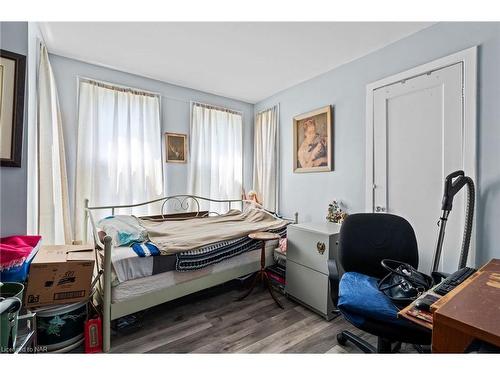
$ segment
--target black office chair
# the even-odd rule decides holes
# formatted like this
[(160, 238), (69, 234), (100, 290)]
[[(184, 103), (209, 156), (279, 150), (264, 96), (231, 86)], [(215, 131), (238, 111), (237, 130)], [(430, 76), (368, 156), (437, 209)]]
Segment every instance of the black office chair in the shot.
[(338, 259), (329, 262), (330, 279), (333, 299), (339, 310), (348, 321), (358, 328), (378, 337), (377, 349), (359, 337), (347, 331), (343, 331), (336, 336), (338, 341), (342, 346), (349, 340), (366, 353), (385, 353), (398, 351), (402, 342), (420, 345), (429, 345), (431, 341), (431, 332), (406, 320), (397, 317), (398, 309), (387, 296), (378, 290), (377, 281), (388, 273), (381, 265), (381, 260), (386, 259), (398, 260), (418, 268), (418, 254), (416, 238), (412, 227), (404, 218), (390, 214), (380, 214), (368, 213), (349, 215), (342, 225), (339, 240)]

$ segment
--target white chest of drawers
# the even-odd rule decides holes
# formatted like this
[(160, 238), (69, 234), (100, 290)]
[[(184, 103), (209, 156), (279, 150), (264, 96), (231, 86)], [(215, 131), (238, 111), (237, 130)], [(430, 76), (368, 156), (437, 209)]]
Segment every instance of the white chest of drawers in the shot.
[(329, 320), (337, 315), (331, 297), (327, 263), (329, 259), (336, 259), (340, 224), (325, 222), (323, 223), (306, 223), (290, 225), (287, 230), (287, 239), (286, 294)]

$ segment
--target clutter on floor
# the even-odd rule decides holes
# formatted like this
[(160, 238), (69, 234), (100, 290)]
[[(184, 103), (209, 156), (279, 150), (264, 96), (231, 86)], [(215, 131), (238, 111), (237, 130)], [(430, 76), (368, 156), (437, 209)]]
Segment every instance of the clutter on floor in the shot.
[(34, 307), (58, 304), (79, 302), (88, 299), (90, 293), (90, 289), (94, 268), (94, 253), (92, 247), (88, 245), (59, 245), (57, 246), (42, 246), (32, 262), (30, 267), (29, 280), (25, 297), (27, 307)]
[(0, 239), (0, 319), (1, 327), (0, 348), (2, 353), (33, 352), (68, 352), (81, 349), (85, 340), (85, 352), (94, 353), (102, 351), (102, 337), (101, 318), (92, 303), (93, 287), (97, 279), (92, 282), (95, 258), (92, 246), (80, 245), (41, 246), (41, 236), (12, 236)]

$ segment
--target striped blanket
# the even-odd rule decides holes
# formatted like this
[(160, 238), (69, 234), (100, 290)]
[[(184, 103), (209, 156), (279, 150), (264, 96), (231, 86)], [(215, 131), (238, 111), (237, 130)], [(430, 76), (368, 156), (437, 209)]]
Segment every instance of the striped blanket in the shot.
[[(260, 241), (247, 237), (218, 242), (208, 246), (199, 249), (182, 252), (177, 254), (176, 267), (176, 271), (191, 271), (200, 269), (213, 264), (218, 263), (224, 260), (241, 254), (248, 251), (254, 250), (260, 247)], [(273, 230), (269, 232), (278, 233), (282, 238), (286, 237), (286, 226), (277, 230)]]

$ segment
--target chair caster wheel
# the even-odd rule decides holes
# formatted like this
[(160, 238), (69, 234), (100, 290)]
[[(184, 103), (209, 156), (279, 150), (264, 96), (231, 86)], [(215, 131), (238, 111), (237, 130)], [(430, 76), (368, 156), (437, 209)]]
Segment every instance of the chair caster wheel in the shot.
[(346, 345), (347, 341), (347, 339), (343, 333), (342, 332), (337, 334), (337, 342), (341, 345), (343, 346)]

